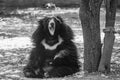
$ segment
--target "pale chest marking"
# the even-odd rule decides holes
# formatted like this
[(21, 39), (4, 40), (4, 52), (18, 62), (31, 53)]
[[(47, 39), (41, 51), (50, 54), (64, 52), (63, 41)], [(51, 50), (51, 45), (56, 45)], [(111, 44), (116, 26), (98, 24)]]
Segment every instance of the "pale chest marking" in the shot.
[(57, 47), (58, 46), (63, 42), (63, 40), (59, 35), (58, 40), (58, 42), (52, 46), (51, 46), (47, 44), (45, 39), (42, 40), (41, 43), (45, 48), (45, 49), (50, 50), (55, 50)]

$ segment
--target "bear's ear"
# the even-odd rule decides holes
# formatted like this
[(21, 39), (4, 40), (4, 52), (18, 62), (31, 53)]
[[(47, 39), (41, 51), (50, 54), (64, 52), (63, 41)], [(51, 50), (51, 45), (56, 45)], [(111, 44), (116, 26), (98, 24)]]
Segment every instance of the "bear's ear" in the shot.
[(47, 24), (49, 18), (47, 17), (43, 17), (45, 18), (39, 19), (38, 23), (38, 27), (37, 27), (40, 31), (40, 32), (44, 33), (45, 27)]
[(38, 24), (40, 25), (37, 27), (42, 27), (40, 28), (44, 27), (44, 24), (47, 18), (46, 16), (45, 18), (39, 19)]
[(57, 21), (60, 21), (58, 22), (63, 23), (64, 22), (62, 18), (60, 16), (56, 16)]
[(38, 24), (41, 24), (43, 21), (43, 19), (39, 19)]

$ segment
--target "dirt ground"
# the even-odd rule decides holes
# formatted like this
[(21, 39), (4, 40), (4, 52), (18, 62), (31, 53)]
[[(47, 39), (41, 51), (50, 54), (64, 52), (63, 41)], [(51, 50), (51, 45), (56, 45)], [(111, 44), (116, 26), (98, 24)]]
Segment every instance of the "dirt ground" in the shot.
[[(56, 15), (60, 15), (64, 20), (73, 30), (75, 35), (74, 40), (79, 52), (80, 59), (79, 59), (82, 65), (83, 65), (83, 43), (82, 30), (79, 18), (79, 9), (77, 8), (70, 8), (64, 9), (66, 8), (55, 10), (44, 10), (40, 8), (29, 8), (25, 9), (16, 9), (12, 11), (6, 10), (0, 17), (0, 80), (34, 80), (32, 79), (25, 78), (22, 72), (23, 67), (25, 66), (28, 60), (29, 55), (32, 48), (33, 47), (32, 44), (31, 36), (32, 34), (35, 30), (38, 24), (37, 25), (37, 21), (45, 16)], [(116, 37), (114, 45), (112, 58), (111, 63), (111, 73), (107, 75), (102, 74), (98, 73), (86, 74), (85, 75), (83, 71), (81, 71), (73, 75), (62, 78), (42, 79), (45, 80), (120, 80), (120, 34), (115, 34)], [(101, 39), (103, 42), (104, 34), (102, 31), (105, 25), (105, 12), (103, 8), (101, 8), (100, 22), (101, 26)], [(117, 14), (115, 27), (118, 31), (120, 27), (120, 12), (118, 9)], [(37, 80), (42, 80), (40, 79), (34, 79)]]

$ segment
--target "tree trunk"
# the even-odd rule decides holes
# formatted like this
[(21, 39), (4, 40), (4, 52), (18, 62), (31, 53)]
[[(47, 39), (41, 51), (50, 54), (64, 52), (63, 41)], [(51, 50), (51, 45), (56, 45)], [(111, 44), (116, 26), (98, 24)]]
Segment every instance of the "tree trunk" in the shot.
[(110, 64), (112, 51), (115, 37), (114, 35), (115, 31), (114, 29), (115, 19), (116, 9), (117, 5), (115, 4), (117, 4), (117, 0), (107, 0), (105, 1), (106, 5), (105, 3), (106, 7), (106, 26), (105, 24), (106, 28), (105, 30), (104, 28), (105, 36), (104, 41), (103, 52), (100, 63), (99, 67), (99, 71), (102, 72), (108, 72), (106, 73), (110, 72)]
[(84, 70), (88, 72), (96, 72), (98, 69), (99, 64), (101, 56), (101, 46), (100, 31), (100, 23), (99, 19), (100, 15), (100, 5), (101, 7), (102, 0), (81, 0), (80, 5), (80, 13), (79, 11), (82, 27), (83, 31), (84, 45)]
[(3, 7), (4, 5), (4, 1), (2, 0), (0, 0), (0, 7)]

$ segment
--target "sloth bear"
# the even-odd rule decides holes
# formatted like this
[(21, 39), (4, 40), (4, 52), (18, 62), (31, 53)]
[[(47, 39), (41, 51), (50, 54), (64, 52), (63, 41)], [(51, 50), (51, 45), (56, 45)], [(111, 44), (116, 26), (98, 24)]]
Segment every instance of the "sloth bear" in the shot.
[(57, 77), (63, 77), (69, 75), (71, 75), (79, 71), (80, 64), (79, 66), (78, 62), (78, 58), (77, 49), (75, 45), (72, 40), (74, 35), (73, 34), (72, 30), (69, 26), (64, 23), (63, 19), (59, 16), (53, 16), (49, 17), (46, 17), (38, 21), (39, 25), (35, 32), (34, 32), (32, 37), (33, 41), (35, 47), (32, 49), (29, 60), (28, 64), (24, 67), (23, 72), (26, 77), (33, 78), (41, 78), (48, 77), (46, 78)]

